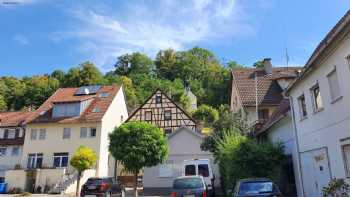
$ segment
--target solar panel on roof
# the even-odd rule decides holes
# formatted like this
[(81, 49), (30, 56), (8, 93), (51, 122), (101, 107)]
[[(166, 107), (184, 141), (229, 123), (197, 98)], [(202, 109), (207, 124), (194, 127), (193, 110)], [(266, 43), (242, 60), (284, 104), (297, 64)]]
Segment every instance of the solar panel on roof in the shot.
[(94, 86), (86, 86), (78, 87), (80, 88), (76, 91), (75, 95), (85, 95), (96, 94), (96, 92), (102, 87), (97, 85), (96, 85)]

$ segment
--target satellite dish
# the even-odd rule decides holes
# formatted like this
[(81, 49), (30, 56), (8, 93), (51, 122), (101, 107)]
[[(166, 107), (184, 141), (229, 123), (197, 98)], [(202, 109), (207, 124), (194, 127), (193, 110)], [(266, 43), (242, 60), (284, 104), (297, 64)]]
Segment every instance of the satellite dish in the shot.
[(89, 94), (89, 90), (90, 89), (86, 88), (85, 87), (84, 92), (87, 96)]

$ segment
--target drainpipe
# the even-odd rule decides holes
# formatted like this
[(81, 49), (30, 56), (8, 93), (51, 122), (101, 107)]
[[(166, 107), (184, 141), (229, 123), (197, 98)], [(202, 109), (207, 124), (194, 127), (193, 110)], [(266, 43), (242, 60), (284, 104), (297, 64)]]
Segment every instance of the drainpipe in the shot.
[(295, 144), (297, 155), (298, 170), (297, 174), (298, 173), (299, 184), (299, 188), (301, 193), (301, 197), (303, 197), (305, 196), (304, 191), (302, 175), (301, 168), (300, 154), (299, 145), (299, 141), (297, 129), (296, 125), (295, 116), (293, 101), (293, 97), (289, 96), (290, 106), (292, 119), (293, 125), (294, 136), (295, 140)]

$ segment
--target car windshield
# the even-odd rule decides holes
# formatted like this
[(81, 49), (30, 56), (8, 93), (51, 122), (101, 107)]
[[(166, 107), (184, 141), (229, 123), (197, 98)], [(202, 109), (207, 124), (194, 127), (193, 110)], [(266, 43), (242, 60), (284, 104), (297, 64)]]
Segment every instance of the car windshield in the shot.
[(272, 182), (268, 181), (264, 182), (244, 182), (240, 184), (239, 193), (240, 194), (251, 194), (266, 193), (273, 192), (274, 190), (274, 185)]
[(201, 178), (185, 178), (181, 179), (178, 179), (174, 180), (173, 187), (175, 189), (190, 189), (201, 188), (203, 187), (203, 183)]
[(96, 184), (97, 185), (102, 183), (103, 179), (93, 178), (91, 178), (87, 180), (86, 184)]

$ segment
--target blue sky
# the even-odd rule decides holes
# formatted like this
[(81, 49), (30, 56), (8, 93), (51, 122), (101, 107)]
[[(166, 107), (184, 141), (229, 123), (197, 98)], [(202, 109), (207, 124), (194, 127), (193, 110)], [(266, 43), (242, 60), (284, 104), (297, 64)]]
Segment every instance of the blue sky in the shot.
[(152, 57), (161, 49), (172, 48), (178, 50), (184, 50), (197, 46), (206, 48), (214, 52), (219, 59), (223, 61), (233, 60), (245, 65), (251, 65), (256, 61), (265, 57), (270, 57), (275, 66), (282, 66), (286, 65), (285, 56), (285, 50), (287, 46), (290, 59), (289, 65), (297, 65), (301, 66), (305, 63), (315, 47), (325, 35), (345, 13), (350, 7), (350, 1), (346, 0), (212, 0), (148, 0), (130, 0), (126, 1), (108, 0), (92, 0), (88, 1), (70, 0), (0, 0), (0, 76), (9, 75), (20, 76), (50, 73), (55, 69), (61, 69), (66, 71), (71, 67), (88, 60), (93, 62), (104, 72), (111, 70), (116, 59), (119, 55), (138, 51), (143, 52)]

